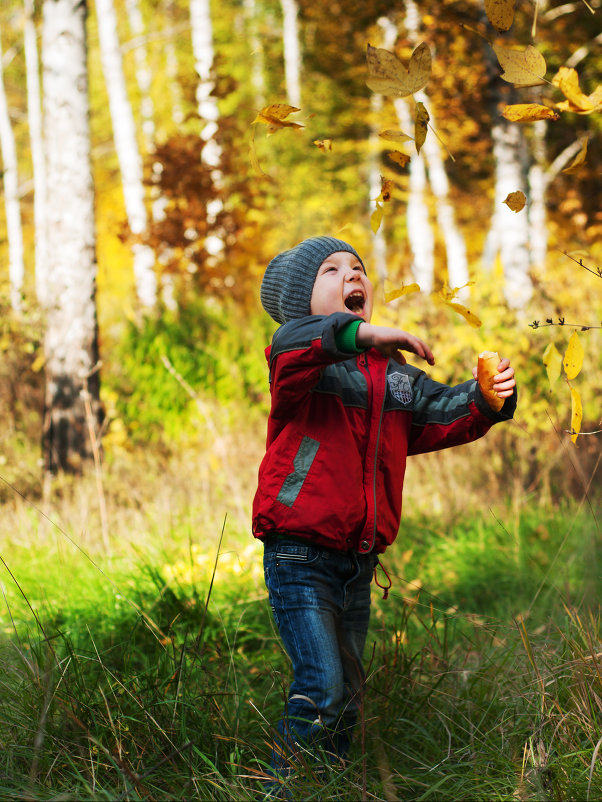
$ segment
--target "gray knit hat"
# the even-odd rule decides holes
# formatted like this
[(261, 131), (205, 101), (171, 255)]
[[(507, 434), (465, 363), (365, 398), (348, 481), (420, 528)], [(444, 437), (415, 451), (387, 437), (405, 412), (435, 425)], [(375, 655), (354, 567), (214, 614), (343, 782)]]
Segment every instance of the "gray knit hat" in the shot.
[(320, 266), (327, 257), (336, 252), (342, 251), (351, 253), (358, 259), (365, 273), (365, 268), (361, 259), (353, 247), (341, 240), (327, 236), (308, 238), (291, 249), (281, 253), (271, 260), (265, 272), (260, 291), (261, 302), (265, 310), (276, 322), (281, 323), (310, 314), (310, 304), (314, 283)]

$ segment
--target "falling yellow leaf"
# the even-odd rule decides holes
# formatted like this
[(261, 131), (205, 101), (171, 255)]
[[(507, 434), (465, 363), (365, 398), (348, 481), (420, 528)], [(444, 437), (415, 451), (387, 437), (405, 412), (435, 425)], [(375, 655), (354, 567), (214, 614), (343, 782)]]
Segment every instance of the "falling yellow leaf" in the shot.
[(430, 50), (427, 44), (423, 42), (412, 53), (407, 69), (393, 52), (367, 44), (367, 64), (369, 73), (366, 83), (370, 89), (381, 94), (399, 97), (406, 97), (424, 88), (430, 77), (432, 63)]
[(526, 203), (526, 196), (522, 191), (518, 190), (508, 194), (506, 198), (503, 202), (513, 211), (517, 213), (523, 209)]
[(400, 144), (407, 141), (413, 141), (413, 137), (410, 136), (400, 131), (392, 130), (387, 129), (378, 133), (379, 136), (384, 139), (390, 141)]
[(578, 390), (571, 386), (571, 399), (572, 405), (571, 426), (572, 432), (571, 439), (574, 444), (581, 429), (581, 424), (583, 415), (582, 410), (582, 404), (580, 394)]
[(578, 74), (575, 69), (562, 66), (551, 82), (561, 90), (567, 100), (556, 104), (556, 108), (565, 111), (574, 112), (580, 114), (588, 114), (595, 112), (602, 111), (602, 85), (598, 85), (593, 93), (588, 96), (582, 93), (579, 84), (579, 79)]
[(416, 283), (412, 283), (404, 286), (402, 283), (402, 287), (394, 290), (389, 291), (385, 291), (385, 303), (389, 302), (405, 295), (420, 291), (420, 286)]
[(538, 86), (545, 83), (543, 79), (547, 69), (545, 59), (537, 49), (530, 45), (523, 50), (518, 50), (500, 45), (491, 45), (504, 72), (500, 77), (504, 80), (518, 87)]
[(586, 136), (583, 141), (580, 150), (569, 166), (562, 170), (563, 173), (569, 174), (578, 172), (586, 162), (588, 140)]
[(512, 104), (504, 107), (502, 111), (503, 117), (512, 122), (532, 122), (540, 120), (558, 120), (560, 115), (552, 109), (544, 105), (533, 103), (525, 104)]
[(382, 204), (377, 201), (376, 207), (371, 216), (371, 228), (374, 234), (376, 234), (381, 224), (383, 218), (384, 212), (384, 208)]
[(575, 378), (581, 370), (584, 358), (584, 352), (577, 332), (572, 333), (564, 358), (563, 363), (566, 375), (569, 381)]
[(35, 373), (39, 372), (44, 366), (46, 360), (44, 354), (39, 354), (31, 365), (31, 370)]
[(416, 150), (418, 154), (425, 141), (428, 129), (428, 122), (430, 118), (428, 113), (423, 103), (418, 101), (416, 105), (415, 132), (415, 140)]
[(556, 347), (553, 343), (548, 343), (543, 355), (543, 363), (546, 369), (548, 379), (551, 389), (558, 378), (559, 377), (562, 363), (562, 358)]
[(389, 159), (403, 168), (407, 165), (410, 160), (410, 155), (406, 154), (399, 151), (388, 152)]
[(514, 12), (515, 0), (485, 0), (484, 4), (487, 17), (496, 30), (501, 31), (507, 31), (512, 25), (514, 18)]
[(387, 179), (380, 175), (381, 181), (381, 192), (376, 201), (389, 202), (391, 199), (394, 186), (394, 181), (391, 179)]
[(323, 140), (316, 140), (312, 143), (315, 145), (321, 150), (325, 152), (328, 151), (332, 151), (332, 139), (325, 139)]
[(463, 305), (458, 303), (448, 301), (447, 304), (449, 306), (455, 311), (463, 317), (473, 327), (478, 328), (482, 325), (482, 321), (473, 313)]
[(296, 122), (285, 120), (293, 112), (301, 111), (298, 108), (287, 104), (273, 104), (265, 107), (259, 112), (253, 123), (262, 123), (267, 125), (267, 132), (269, 136), (278, 130), (286, 127), (301, 128), (304, 126)]
[(453, 300), (462, 289), (473, 286), (475, 283), (475, 281), (470, 281), (465, 284), (459, 287), (450, 288), (446, 285), (442, 287), (438, 294), (446, 304), (449, 300)]

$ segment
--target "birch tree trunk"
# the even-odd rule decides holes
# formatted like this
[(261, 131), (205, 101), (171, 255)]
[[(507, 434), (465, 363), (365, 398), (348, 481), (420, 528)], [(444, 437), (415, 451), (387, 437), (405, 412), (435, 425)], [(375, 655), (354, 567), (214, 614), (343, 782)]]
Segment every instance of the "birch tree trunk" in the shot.
[(126, 0), (125, 5), (130, 30), (135, 38), (133, 45), (136, 79), (141, 96), (140, 109), (142, 120), (141, 126), (147, 153), (151, 149), (155, 136), (154, 105), (151, 93), (152, 74), (150, 70), (146, 45), (144, 41), (145, 27), (143, 18), (138, 0)]
[(302, 62), (299, 40), (298, 17), (298, 9), (297, 0), (281, 0), (283, 16), (283, 44), (287, 98), (290, 105), (301, 108), (301, 76)]
[(44, 104), (44, 123), (48, 186), (48, 245), (47, 326), (45, 335), (46, 379), (43, 443), (46, 471), (77, 471), (92, 452), (89, 427), (98, 425), (102, 415), (99, 399), (98, 352), (96, 305), (96, 274), (94, 201), (90, 146), (86, 26), (87, 7), (83, 0), (44, 0), (42, 53)]
[(25, 17), (24, 34), (24, 44), (26, 65), (28, 117), (33, 169), (34, 191), (35, 262), (35, 272), (36, 294), (38, 301), (43, 308), (47, 305), (47, 235), (46, 196), (47, 190), (42, 125), (41, 99), (37, 37), (34, 19), (34, 0), (24, 0)]
[[(199, 117), (204, 124), (200, 134), (204, 144), (201, 155), (204, 163), (211, 168), (211, 178), (215, 186), (219, 188), (223, 183), (223, 176), (220, 168), (221, 162), (221, 148), (215, 137), (218, 130), (219, 111), (217, 100), (212, 94), (214, 83), (212, 74), (214, 57), (213, 40), (213, 29), (211, 15), (210, 0), (190, 0), (191, 33), (195, 66), (199, 79), (196, 93)], [(204, 245), (212, 260), (220, 255), (224, 248), (223, 240), (214, 233), (206, 238)], [(222, 199), (216, 198), (207, 204), (207, 221), (212, 225), (223, 208)]]
[(18, 312), (21, 308), (24, 277), (24, 253), (20, 206), (18, 194), (18, 172), (15, 142), (9, 112), (3, 77), (3, 67), (2, 46), (0, 40), (0, 149), (2, 153), (3, 174), (9, 261), (10, 303), (13, 309)]
[[(127, 94), (120, 46), (117, 34), (117, 22), (113, 0), (96, 0), (96, 8), (102, 66), (108, 93), (115, 144), (122, 180), (126, 213), (130, 229), (134, 235), (142, 234), (147, 227), (142, 160), (136, 138), (136, 130), (131, 106)], [(155, 255), (151, 247), (136, 242), (133, 247), (133, 265), (138, 299), (143, 307), (150, 309), (155, 306), (157, 289), (154, 269)]]
[(251, 83), (253, 87), (255, 95), (255, 101), (258, 108), (262, 108), (265, 104), (265, 82), (263, 72), (263, 52), (260, 39), (258, 33), (256, 0), (244, 0), (244, 12), (246, 25), (248, 32), (248, 36), (252, 62), (251, 71)]

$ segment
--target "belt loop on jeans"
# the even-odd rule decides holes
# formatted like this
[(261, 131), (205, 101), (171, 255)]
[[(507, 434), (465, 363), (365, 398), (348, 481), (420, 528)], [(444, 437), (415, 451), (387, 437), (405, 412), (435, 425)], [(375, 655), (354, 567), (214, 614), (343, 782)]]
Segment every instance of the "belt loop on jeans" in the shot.
[[(388, 598), (389, 590), (392, 586), (392, 581), (390, 576), (385, 568), (379, 560), (374, 569), (374, 580), (376, 585), (383, 590), (383, 599), (385, 600)], [(388, 585), (382, 585), (378, 580), (377, 571), (379, 567), (381, 568), (386, 577), (388, 581)]]

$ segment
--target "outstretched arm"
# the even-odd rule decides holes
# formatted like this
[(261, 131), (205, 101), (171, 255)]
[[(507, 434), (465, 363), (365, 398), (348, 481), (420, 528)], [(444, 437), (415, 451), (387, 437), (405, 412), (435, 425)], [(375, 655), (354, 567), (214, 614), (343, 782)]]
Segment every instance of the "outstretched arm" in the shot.
[(407, 364), (402, 351), (412, 352), (426, 360), (429, 365), (435, 365), (434, 357), (429, 347), (417, 337), (400, 329), (374, 325), (362, 321), (357, 330), (356, 337), (356, 345), (365, 348), (374, 347), (382, 353), (394, 359), (401, 364)]

